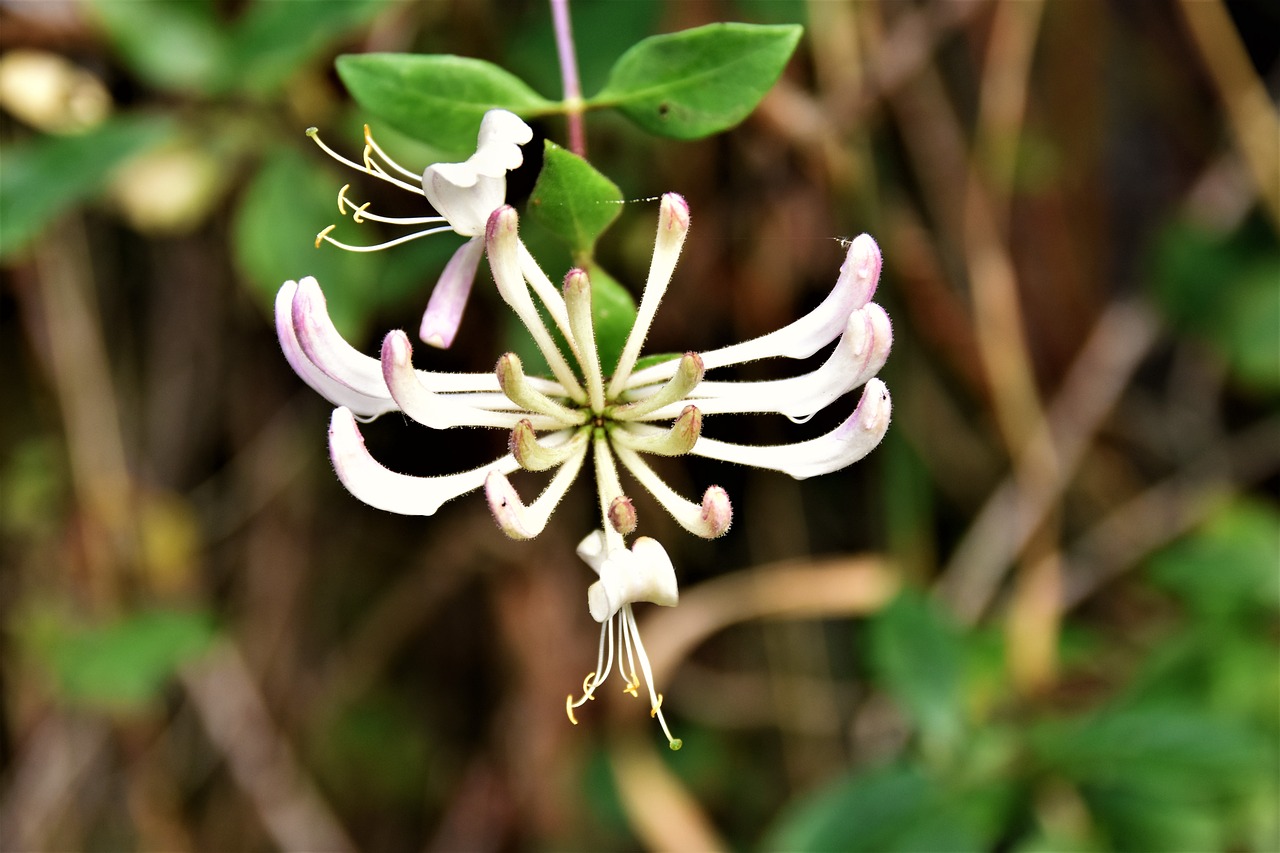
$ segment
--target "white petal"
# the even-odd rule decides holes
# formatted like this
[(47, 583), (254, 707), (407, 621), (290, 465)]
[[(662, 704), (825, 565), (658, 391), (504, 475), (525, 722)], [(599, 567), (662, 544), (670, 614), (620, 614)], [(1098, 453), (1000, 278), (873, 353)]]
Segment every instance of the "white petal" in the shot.
[(484, 250), (484, 240), (479, 237), (473, 237), (456, 251), (444, 268), (431, 295), (420, 325), (419, 335), (421, 340), (434, 347), (445, 349), (450, 347), (456, 335)]
[(853, 414), (835, 430), (821, 437), (796, 444), (777, 446), (746, 446), (727, 443), (704, 437), (700, 438), (692, 452), (696, 455), (783, 472), (799, 480), (838, 470), (860, 459), (877, 446), (883, 437), (890, 421), (891, 405), (889, 392), (881, 380), (874, 378), (868, 381), (858, 405)]
[(676, 193), (665, 193), (661, 200), (659, 221), (650, 268), (635, 320), (629, 333), (608, 389), (608, 397), (616, 398), (628, 383), (631, 373), (660, 303), (669, 284), (690, 226), (690, 212), (686, 201)]
[(504, 472), (493, 471), (485, 482), (486, 497), (495, 519), (501, 529), (511, 538), (523, 540), (536, 537), (545, 527), (554, 510), (580, 472), (586, 456), (587, 446), (584, 442), (580, 451), (560, 466), (540, 496), (531, 504), (525, 505)]
[(618, 549), (609, 552), (598, 569), (600, 580), (592, 584), (588, 591), (589, 608), (593, 618), (602, 623), (626, 605), (638, 602), (650, 602), (665, 606), (675, 606), (678, 602), (678, 588), (673, 565), (665, 550), (657, 541), (647, 537), (638, 537), (630, 550)]
[(599, 529), (593, 531), (582, 540), (577, 547), (576, 553), (598, 574), (606, 556), (606, 538), (603, 530)]
[(716, 538), (728, 531), (732, 518), (732, 508), (727, 493), (719, 486), (708, 487), (700, 504), (685, 499), (663, 481), (653, 469), (635, 451), (615, 443), (613, 449), (622, 463), (645, 487), (685, 530), (703, 538)]
[[(879, 248), (869, 235), (863, 234), (852, 241), (835, 286), (821, 304), (808, 314), (783, 328), (752, 340), (701, 354), (707, 371), (722, 366), (773, 357), (807, 358), (832, 341), (842, 332), (851, 313), (869, 302), (877, 286), (882, 264)], [(632, 388), (665, 380), (675, 368), (669, 362), (636, 372), (627, 383)]]
[[(804, 375), (783, 379), (754, 382), (726, 382), (702, 381), (679, 406), (692, 402), (705, 414), (745, 413), (779, 413), (797, 421), (803, 421), (845, 394), (862, 385), (879, 372), (888, 357), (892, 342), (892, 328), (887, 314), (874, 302), (851, 313), (845, 332), (830, 356), (818, 369)], [(678, 414), (677, 405), (669, 405), (655, 411), (645, 419), (666, 419)]]
[(532, 130), (514, 114), (504, 110), (491, 110), (482, 118), (476, 152), (465, 162), (433, 164), (425, 170), (422, 179), (424, 192), (430, 202), (458, 233), (470, 237), (483, 235), (487, 219), (505, 200), (506, 172), (522, 165), (523, 156), (519, 145), (532, 140)]
[(284, 355), (299, 377), (313, 389), (335, 405), (347, 407), (360, 417), (368, 419), (396, 409), (397, 405), (390, 396), (380, 397), (370, 396), (356, 391), (328, 376), (307, 357), (296, 335), (292, 315), (292, 309), (297, 283), (289, 280), (280, 288), (275, 303), (275, 320), (277, 333)]
[(351, 494), (368, 505), (391, 512), (407, 515), (432, 515), (447, 501), (481, 487), (491, 472), (509, 473), (519, 467), (515, 459), (509, 454), (487, 465), (468, 471), (437, 477), (415, 477), (392, 472), (370, 457), (350, 409), (338, 408), (332, 415), (329, 434), (330, 455), (338, 477)]
[(521, 265), (521, 242), (518, 236), (518, 216), (513, 208), (506, 206), (495, 211), (488, 222), (486, 235), (489, 266), (499, 293), (527, 328), (556, 379), (568, 394), (577, 402), (585, 402), (585, 393), (549, 332), (530, 294)]
[(469, 159), (478, 174), (497, 177), (522, 165), (523, 155), (520, 146), (531, 141), (533, 136), (532, 129), (515, 114), (507, 110), (495, 109), (487, 112), (482, 119), (477, 141), (477, 152)]
[(430, 203), (458, 234), (469, 237), (482, 235), (489, 215), (505, 202), (506, 181), (504, 176), (490, 177), (477, 174), (468, 163), (456, 164), (436, 164), (428, 167), (423, 174), (423, 189)]
[(339, 333), (327, 312), (326, 300), (314, 277), (307, 277), (299, 281), (292, 305), (292, 318), (295, 331), (305, 353), (312, 362), (331, 378), (364, 395), (376, 398), (391, 398), (383, 378), (381, 366), (378, 360), (364, 355), (352, 347)]
[(412, 366), (412, 347), (406, 334), (398, 329), (386, 334), (381, 350), (383, 374), (391, 395), (404, 413), (414, 420), (434, 429), (446, 429), (463, 426), (511, 429), (524, 418), (534, 421), (533, 426), (543, 429), (559, 426), (559, 422), (521, 412), (497, 412), (469, 405), (464, 401), (472, 395), (462, 398), (436, 393), (425, 386)]

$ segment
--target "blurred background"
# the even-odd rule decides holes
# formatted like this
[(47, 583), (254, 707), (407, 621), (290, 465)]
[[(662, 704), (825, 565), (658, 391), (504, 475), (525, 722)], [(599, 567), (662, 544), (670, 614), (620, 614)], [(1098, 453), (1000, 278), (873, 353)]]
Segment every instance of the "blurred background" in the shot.
[[(512, 70), (549, 98), (561, 96), (548, 8), (544, 2), (348, 0), (0, 1), (0, 848), (7, 850), (302, 850), (706, 849), (1266, 851), (1280, 849), (1280, 124), (1280, 10), (1269, 2), (898, 1), (572, 2), (585, 93), (597, 91), (614, 59), (642, 37), (719, 20), (806, 24), (806, 35), (777, 87), (738, 129), (697, 143), (650, 139), (611, 113), (587, 115), (590, 160), (635, 200), (674, 190), (689, 200), (694, 224), (648, 350), (708, 349), (778, 328), (818, 302), (834, 283), (848, 237), (870, 231), (886, 256), (878, 300), (895, 320), (896, 346), (885, 371), (896, 413), (884, 445), (856, 467), (807, 482), (700, 460), (665, 470), (686, 495), (718, 482), (735, 500), (735, 527), (721, 541), (695, 541), (637, 494), (643, 531), (665, 543), (681, 578), (681, 606), (638, 613), (681, 753), (670, 753), (642, 705), (612, 694), (565, 720), (562, 700), (594, 665), (598, 629), (584, 606), (590, 572), (572, 550), (594, 519), (593, 490), (579, 484), (538, 541), (505, 541), (477, 495), (453, 501), (431, 519), (396, 517), (360, 504), (336, 482), (325, 451), (329, 406), (293, 375), (276, 345), (270, 304), (284, 279), (318, 276), (343, 330), (368, 353), (388, 328), (415, 329), (430, 286), (459, 241), (452, 234), (361, 257), (311, 245), (344, 183), (385, 213), (417, 211), (325, 158), (303, 134), (310, 125), (348, 156), (360, 151), (362, 117), (332, 70), (338, 53), (391, 51), (475, 55)], [(440, 435), (390, 416), (364, 430), (373, 454), (397, 471), (441, 474), (492, 459), (505, 435)], [(419, 353), (419, 367), (485, 370), (508, 345), (507, 314), (483, 272), (454, 349)], [(601, 261), (638, 295), (650, 254), (657, 203), (634, 201), (602, 242)], [(848, 412), (844, 401), (805, 426), (763, 417), (708, 419), (708, 434), (743, 442), (783, 443), (819, 435)], [(415, 169), (433, 162), (432, 150), (374, 124), (378, 141)], [(518, 206), (537, 174), (532, 156), (508, 189)], [(550, 118), (536, 132), (564, 143), (563, 122)]]

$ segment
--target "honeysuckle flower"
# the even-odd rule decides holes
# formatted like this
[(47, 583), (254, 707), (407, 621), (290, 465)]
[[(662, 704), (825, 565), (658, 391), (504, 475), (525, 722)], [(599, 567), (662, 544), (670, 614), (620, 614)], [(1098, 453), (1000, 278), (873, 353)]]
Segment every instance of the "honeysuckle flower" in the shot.
[(650, 662), (642, 641), (631, 605), (637, 602), (650, 602), (664, 606), (675, 606), (678, 602), (678, 589), (673, 565), (664, 548), (653, 539), (642, 536), (637, 538), (630, 549), (622, 548), (609, 549), (607, 528), (590, 533), (578, 546), (577, 553), (600, 577), (588, 590), (589, 609), (593, 619), (602, 624), (596, 669), (587, 675), (583, 683), (583, 695), (576, 700), (570, 694), (566, 699), (566, 712), (571, 722), (578, 724), (573, 711), (593, 699), (596, 691), (609, 677), (616, 659), (618, 672), (625, 682), (624, 692), (636, 697), (642, 684), (636, 670), (637, 659), (649, 697), (652, 716), (658, 720), (672, 749), (681, 749), (682, 741), (672, 735), (661, 709), (663, 696), (655, 690)]
[[(348, 251), (364, 252), (380, 250), (436, 233), (451, 231), (470, 239), (456, 251), (441, 273), (420, 324), (419, 337), (431, 346), (448, 349), (454, 339), (484, 250), (484, 228), (491, 213), (505, 202), (506, 173), (519, 167), (524, 160), (520, 146), (532, 140), (532, 131), (517, 115), (505, 110), (489, 110), (482, 119), (475, 153), (462, 163), (433, 163), (419, 176), (391, 159), (374, 140), (367, 124), (364, 129), (365, 147), (360, 165), (340, 155), (321, 140), (315, 127), (307, 133), (328, 155), (354, 169), (383, 180), (415, 194), (424, 195), (440, 216), (386, 217), (369, 212), (369, 203), (357, 204), (346, 196), (351, 184), (344, 185), (338, 193), (338, 208), (343, 217), (349, 213), (357, 224), (367, 220), (397, 225), (432, 226), (376, 245), (355, 247), (329, 236), (335, 226), (328, 226), (316, 236), (316, 246), (325, 241)], [(415, 186), (401, 178), (419, 182)]]
[[(591, 615), (602, 624), (600, 663), (584, 683), (582, 698), (567, 702), (569, 715), (594, 695), (616, 658), (629, 692), (638, 696), (637, 659), (650, 693), (651, 707), (674, 748), (678, 743), (666, 728), (631, 605), (643, 600), (672, 606), (677, 598), (673, 571), (660, 545), (642, 536), (628, 549), (626, 539), (637, 527), (636, 510), (620, 483), (619, 462), (686, 531), (711, 539), (728, 531), (734, 512), (723, 488), (709, 485), (698, 502), (680, 495), (661, 478), (644, 457), (692, 454), (779, 471), (798, 479), (836, 471), (862, 458), (882, 440), (892, 412), (888, 389), (876, 376), (889, 354), (893, 335), (887, 314), (872, 301), (882, 265), (878, 247), (867, 234), (852, 241), (834, 288), (816, 309), (783, 328), (753, 340), (636, 369), (639, 354), (676, 265), (689, 225), (689, 207), (672, 193), (662, 197), (655, 249), (635, 321), (612, 372), (600, 363), (592, 320), (591, 287), (586, 271), (571, 269), (561, 290), (554, 287), (519, 241), (517, 212), (502, 206), (490, 215), (485, 232), (486, 250), (498, 292), (528, 329), (552, 377), (529, 377), (514, 352), (501, 356), (493, 373), (445, 374), (413, 369), (411, 344), (403, 330), (388, 333), (375, 360), (345, 343), (330, 321), (316, 280), (285, 283), (277, 299), (277, 328), (287, 358), (306, 382), (337, 405), (330, 423), (330, 455), (339, 478), (353, 495), (372, 506), (401, 514), (432, 515), (444, 502), (482, 487), (496, 523), (512, 539), (535, 538), (591, 457), (602, 527), (580, 547), (580, 554), (601, 576), (587, 594)], [(368, 453), (356, 421), (397, 410), (429, 428), (490, 427), (509, 431), (508, 453), (486, 465), (441, 477), (412, 477), (387, 470)], [(702, 435), (704, 415), (774, 413), (801, 422), (861, 385), (863, 391), (850, 417), (824, 435), (794, 444), (761, 447), (732, 443)], [(741, 383), (703, 379), (707, 371), (766, 358), (805, 359), (834, 342), (833, 350), (815, 370), (785, 379)], [(526, 503), (508, 477), (519, 469), (551, 472), (538, 498)], [(561, 333), (562, 349), (543, 316)]]

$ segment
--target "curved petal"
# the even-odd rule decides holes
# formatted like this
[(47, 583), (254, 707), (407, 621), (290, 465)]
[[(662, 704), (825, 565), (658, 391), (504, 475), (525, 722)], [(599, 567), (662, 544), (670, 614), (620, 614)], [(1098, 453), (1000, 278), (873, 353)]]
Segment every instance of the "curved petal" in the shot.
[(588, 592), (589, 609), (594, 620), (602, 623), (626, 605), (638, 602), (650, 602), (665, 606), (675, 606), (678, 602), (678, 588), (674, 567), (666, 551), (657, 541), (647, 537), (638, 537), (630, 550), (618, 549), (609, 552), (598, 568), (600, 579), (591, 585)]
[(428, 345), (443, 349), (450, 348), (456, 335), (484, 250), (484, 240), (473, 236), (456, 251), (444, 268), (431, 295), (420, 325), (419, 336)]
[(429, 201), (459, 234), (470, 237), (483, 235), (488, 216), (505, 202), (506, 172), (522, 165), (523, 155), (519, 145), (532, 140), (532, 131), (517, 115), (505, 110), (489, 110), (482, 120), (478, 136), (476, 153), (462, 163), (435, 163), (423, 172), (423, 190)]
[(329, 433), (330, 456), (339, 479), (352, 495), (370, 506), (403, 515), (433, 515), (445, 502), (481, 487), (491, 472), (510, 473), (519, 467), (514, 457), (508, 454), (487, 465), (468, 471), (437, 477), (414, 477), (390, 471), (369, 455), (351, 411), (341, 406), (332, 415)]
[(874, 378), (868, 381), (858, 405), (853, 414), (832, 432), (818, 438), (796, 444), (776, 446), (748, 446), (732, 444), (703, 437), (695, 444), (692, 453), (710, 458), (779, 471), (799, 480), (836, 471), (862, 458), (880, 443), (888, 427), (891, 413), (890, 392), (881, 380)]
[(493, 471), (484, 482), (487, 499), (495, 520), (506, 535), (514, 539), (522, 540), (534, 538), (544, 529), (552, 513), (579, 473), (586, 457), (587, 447), (585, 442), (576, 454), (558, 468), (548, 485), (532, 504), (525, 505), (506, 475), (511, 472)]
[[(882, 266), (882, 258), (877, 243), (867, 234), (862, 234), (851, 242), (836, 285), (819, 306), (803, 317), (780, 329), (749, 341), (701, 353), (707, 371), (718, 367), (772, 357), (808, 358), (842, 333), (850, 313), (868, 303), (876, 290)], [(668, 362), (634, 373), (626, 385), (633, 388), (663, 380), (670, 376), (675, 367)]]
[(328, 312), (325, 298), (315, 278), (307, 277), (299, 281), (292, 305), (292, 317), (294, 329), (306, 355), (317, 367), (334, 380), (366, 396), (378, 398), (390, 398), (378, 360), (362, 354), (344, 339), (333, 324)]
[(462, 426), (512, 429), (523, 419), (536, 420), (532, 425), (543, 430), (561, 425), (556, 421), (519, 411), (495, 411), (474, 406), (453, 396), (437, 393), (426, 387), (412, 366), (412, 347), (406, 334), (398, 329), (385, 335), (381, 351), (381, 364), (385, 381), (391, 395), (404, 413), (417, 422), (434, 429), (446, 429)]
[[(725, 382), (705, 381), (699, 384), (682, 404), (692, 402), (705, 414), (748, 413), (778, 413), (797, 421), (804, 421), (842, 396), (865, 383), (879, 372), (887, 359), (892, 343), (892, 328), (887, 313), (874, 302), (851, 313), (845, 332), (831, 354), (819, 368), (806, 374), (783, 379), (753, 382)], [(664, 419), (677, 415), (676, 406), (666, 406), (652, 412), (646, 419)]]
[(309, 359), (297, 337), (292, 319), (293, 303), (298, 283), (287, 280), (278, 292), (275, 303), (275, 321), (278, 338), (286, 359), (297, 374), (307, 385), (331, 402), (338, 406), (345, 406), (360, 418), (369, 419), (397, 409), (397, 404), (389, 395), (384, 397), (367, 395), (354, 390), (330, 377)]
[(727, 532), (732, 521), (732, 506), (727, 494), (723, 488), (714, 485), (707, 488), (700, 504), (685, 499), (663, 481), (655, 471), (634, 451), (624, 446), (614, 445), (614, 451), (624, 466), (658, 501), (686, 531), (703, 538), (716, 538)]

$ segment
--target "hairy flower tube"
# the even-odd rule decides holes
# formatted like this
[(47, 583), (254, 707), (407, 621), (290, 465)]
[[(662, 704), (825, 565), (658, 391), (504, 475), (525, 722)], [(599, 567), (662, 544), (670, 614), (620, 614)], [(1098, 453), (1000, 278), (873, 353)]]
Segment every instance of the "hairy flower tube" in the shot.
[[(674, 749), (680, 742), (669, 734), (631, 605), (643, 601), (674, 606), (678, 594), (669, 558), (657, 542), (640, 536), (629, 549), (625, 540), (637, 527), (636, 509), (620, 483), (619, 464), (686, 530), (701, 537), (716, 538), (729, 528), (733, 513), (727, 492), (712, 484), (697, 502), (675, 492), (650, 465), (646, 457), (692, 454), (779, 471), (801, 479), (838, 470), (862, 458), (882, 440), (891, 415), (890, 395), (876, 375), (889, 354), (893, 335), (887, 314), (872, 301), (882, 263), (877, 245), (867, 234), (853, 240), (835, 286), (818, 308), (787, 326), (753, 340), (636, 369), (641, 348), (676, 265), (689, 225), (689, 210), (681, 196), (663, 196), (652, 261), (635, 320), (616, 365), (608, 374), (600, 363), (593, 326), (590, 283), (584, 270), (571, 270), (558, 290), (529, 258), (519, 238), (517, 212), (504, 206), (489, 216), (485, 247), (499, 293), (528, 329), (550, 371), (550, 378), (529, 377), (515, 353), (502, 355), (493, 374), (444, 374), (414, 369), (408, 336), (397, 330), (384, 337), (379, 360), (362, 355), (340, 338), (329, 319), (322, 294), (314, 278), (284, 284), (277, 298), (277, 330), (286, 355), (303, 380), (338, 405), (330, 422), (330, 451), (338, 476), (352, 494), (372, 506), (403, 514), (431, 515), (447, 500), (482, 487), (498, 526), (513, 539), (536, 537), (590, 457), (594, 471), (601, 525), (578, 550), (600, 577), (588, 593), (590, 613), (601, 624), (600, 663), (584, 682), (582, 698), (567, 700), (568, 715), (592, 697), (615, 664), (630, 694), (638, 695), (642, 674), (652, 709)], [(483, 467), (440, 477), (412, 477), (390, 471), (369, 455), (355, 421), (396, 410), (437, 431), (464, 426), (509, 430), (508, 453)], [(773, 412), (801, 422), (860, 386), (864, 389), (851, 415), (827, 434), (794, 444), (761, 447), (731, 443), (701, 434), (705, 415)], [(706, 380), (707, 371), (764, 358), (806, 359), (834, 341), (835, 345), (818, 368), (788, 379), (748, 382)], [(550, 480), (536, 499), (526, 503), (507, 477), (518, 469), (550, 472)], [(544, 312), (566, 345), (562, 349), (544, 318)]]
[(459, 248), (446, 265), (431, 296), (420, 325), (419, 337), (431, 346), (449, 348), (456, 335), (484, 249), (484, 229), (490, 214), (505, 202), (506, 173), (521, 166), (524, 158), (520, 146), (532, 140), (532, 131), (517, 115), (505, 110), (489, 110), (482, 119), (475, 153), (462, 163), (433, 163), (419, 176), (391, 159), (374, 140), (367, 124), (364, 128), (365, 142), (361, 165), (340, 155), (321, 140), (315, 127), (307, 133), (329, 156), (350, 167), (418, 195), (424, 195), (440, 216), (386, 217), (368, 211), (369, 203), (357, 204), (346, 196), (351, 184), (343, 185), (337, 197), (339, 213), (359, 224), (367, 220), (397, 225), (431, 226), (376, 245), (358, 246), (343, 243), (329, 235), (336, 226), (329, 225), (316, 236), (316, 245), (327, 242), (345, 250), (359, 252), (377, 251), (433, 234), (450, 231), (470, 239)]

